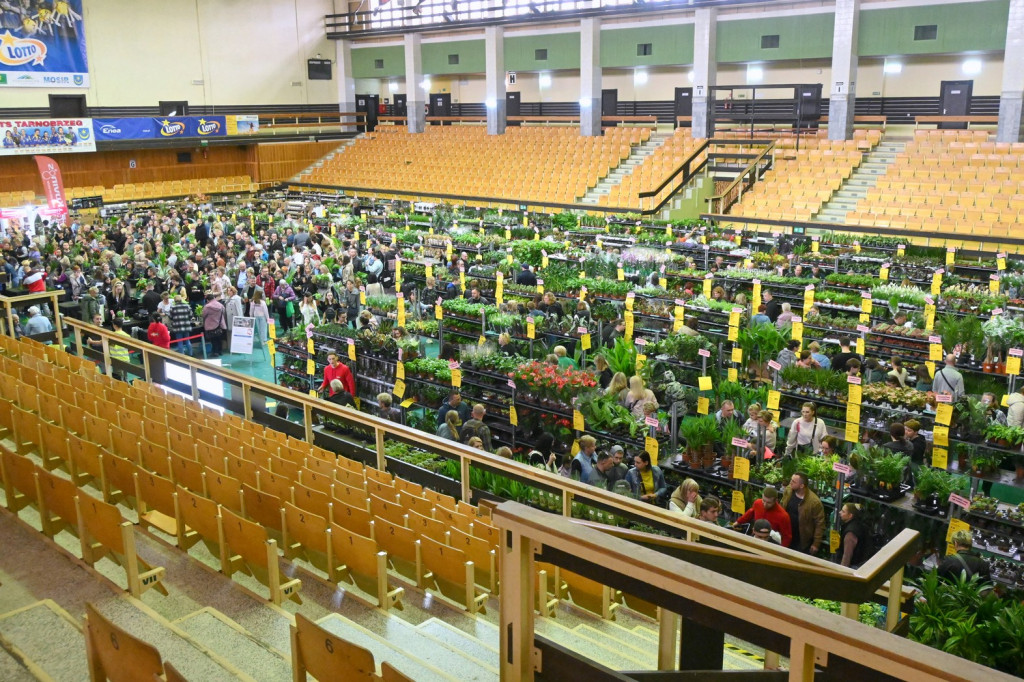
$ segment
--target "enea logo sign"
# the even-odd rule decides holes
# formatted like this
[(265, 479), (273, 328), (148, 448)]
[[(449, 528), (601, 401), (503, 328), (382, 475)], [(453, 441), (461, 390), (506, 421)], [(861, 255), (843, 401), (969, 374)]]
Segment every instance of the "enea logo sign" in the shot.
[(199, 136), (204, 136), (216, 134), (220, 132), (221, 126), (220, 122), (215, 120), (211, 121), (207, 121), (199, 118), (197, 131)]
[(7, 66), (20, 66), (28, 64), (39, 65), (44, 63), (47, 53), (46, 45), (41, 41), (29, 38), (19, 38), (11, 35), (10, 30), (0, 36), (0, 64)]
[(185, 133), (186, 127), (184, 122), (172, 122), (166, 119), (161, 122), (160, 136), (166, 137), (183, 136)]

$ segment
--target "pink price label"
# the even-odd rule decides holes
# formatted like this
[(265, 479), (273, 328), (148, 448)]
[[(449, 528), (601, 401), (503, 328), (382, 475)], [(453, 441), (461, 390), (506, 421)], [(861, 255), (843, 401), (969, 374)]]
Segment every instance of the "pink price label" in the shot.
[(661, 274), (665, 274), (666, 270), (666, 268), (663, 264), (661, 267), (660, 265), (660, 272)]
[(956, 250), (955, 247), (947, 247), (947, 252), (950, 253), (955, 253)]
[(450, 370), (460, 369), (460, 363), (457, 361), (453, 360), (449, 360), (448, 365)]
[(714, 275), (711, 273), (707, 273), (704, 278), (706, 280), (712, 280), (714, 279)]
[(633, 342), (637, 345), (641, 346), (645, 346), (647, 343), (646, 339), (640, 338), (638, 338)]
[(781, 364), (776, 361), (773, 360), (768, 362), (768, 364), (769, 368), (777, 371), (782, 369), (780, 368), (782, 368)]
[(949, 500), (951, 503), (961, 507), (967, 511), (970, 507), (970, 500), (962, 496), (955, 494), (950, 494)]
[(897, 249), (905, 249), (905, 245), (903, 244), (898, 244), (897, 247)]
[(442, 297), (438, 297), (436, 300), (436, 305), (441, 306), (443, 302), (443, 298)]
[(533, 317), (527, 317), (526, 320), (528, 324), (534, 324), (534, 322), (535, 322)]
[(623, 266), (622, 262), (618, 262), (617, 264), (617, 268), (622, 268)]
[(365, 292), (365, 286), (360, 286), (358, 291)]
[(1024, 357), (1024, 350), (1017, 348), (1011, 348), (1008, 352), (1009, 356), (1020, 357)]
[(761, 283), (762, 282), (758, 279), (753, 279), (752, 282), (752, 284), (756, 285), (760, 285)]
[(514, 381), (515, 380), (509, 379), (507, 383), (509, 387), (513, 389), (514, 390), (516, 389), (516, 385)]
[(580, 326), (582, 327), (578, 327), (577, 332), (580, 334), (587, 334), (588, 332), (587, 328)]
[(674, 300), (676, 306), (684, 306), (685, 304), (685, 300), (681, 299), (675, 299), (675, 302)]
[(347, 345), (350, 346), (354, 346), (355, 344), (355, 340), (350, 338), (348, 339), (347, 340)]
[(538, 285), (543, 286), (544, 282), (544, 280), (542, 279), (538, 279), (537, 282)]
[(396, 297), (398, 299), (404, 299), (404, 294), (401, 292), (397, 292)]
[(709, 349), (698, 349), (698, 354), (703, 357), (710, 357), (711, 354)]
[(652, 427), (659, 427), (659, 422), (658, 417), (648, 416), (645, 419), (645, 425)]
[(1003, 312), (1002, 308), (997, 308), (992, 311), (993, 316), (1002, 314)]
[(862, 383), (862, 378), (848, 375), (847, 378), (848, 384), (861, 385)]
[(748, 448), (750, 444), (747, 440), (738, 437), (734, 437), (731, 442), (732, 445), (737, 447), (744, 448)]
[(871, 292), (865, 291), (860, 293), (862, 294), (861, 295), (862, 299), (866, 299), (871, 300), (872, 296)]
[(635, 293), (631, 292), (629, 292), (626, 297), (628, 299), (634, 299), (635, 297)]
[(731, 310), (732, 313), (736, 313), (739, 314), (745, 311), (744, 310), (744, 309), (740, 307), (733, 307)]
[(930, 295), (926, 295), (924, 299), (926, 304), (928, 305), (932, 305), (934, 304), (934, 300)]
[(929, 343), (934, 344), (940, 344), (943, 342), (942, 341), (941, 337), (937, 336), (929, 336)]
[(997, 253), (997, 257), (1000, 258), (1006, 258), (1007, 254), (1006, 252), (999, 252), (1001, 253)]
[(940, 276), (944, 274), (944, 269), (939, 269), (935, 271), (935, 275)]
[(816, 242), (820, 241), (820, 236), (812, 236), (812, 241)]
[(935, 395), (936, 402), (941, 403), (952, 403), (952, 396), (948, 394), (944, 393), (940, 393)]
[(994, 274), (991, 275), (990, 276), (990, 280), (993, 281), (998, 281), (1001, 279), (1000, 278), (998, 275)]
[(871, 330), (869, 326), (863, 325), (858, 325), (856, 328), (858, 332), (863, 333), (870, 333)]
[(805, 291), (814, 291), (815, 289), (814, 285), (812, 284), (810, 284), (805, 287)]
[(833, 463), (833, 470), (838, 473), (843, 474), (848, 476), (853, 474), (854, 470), (850, 465), (844, 464), (839, 462)]
[(793, 316), (791, 319), (792, 324), (793, 323), (798, 323), (802, 322), (802, 318), (797, 316)]

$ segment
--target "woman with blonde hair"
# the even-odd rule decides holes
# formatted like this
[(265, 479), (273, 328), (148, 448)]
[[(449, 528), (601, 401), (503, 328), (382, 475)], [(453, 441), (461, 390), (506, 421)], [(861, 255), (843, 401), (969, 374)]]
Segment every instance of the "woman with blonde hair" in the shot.
[(635, 375), (629, 378), (628, 386), (628, 390), (620, 393), (619, 401), (626, 409), (630, 410), (634, 417), (641, 419), (643, 418), (644, 403), (653, 403), (655, 408), (659, 406), (653, 392), (645, 387), (643, 380), (639, 375)]
[(673, 493), (669, 502), (669, 510), (691, 518), (697, 518), (703, 500), (699, 494), (699, 485), (693, 478), (687, 478), (683, 482)]
[(616, 372), (612, 377), (608, 386), (605, 390), (605, 395), (612, 395), (617, 397), (621, 395), (624, 391), (628, 391), (628, 384), (626, 376), (623, 372)]
[(453, 441), (460, 442), (459, 428), (462, 423), (457, 410), (451, 409), (445, 415), (445, 421), (437, 428), (437, 436)]

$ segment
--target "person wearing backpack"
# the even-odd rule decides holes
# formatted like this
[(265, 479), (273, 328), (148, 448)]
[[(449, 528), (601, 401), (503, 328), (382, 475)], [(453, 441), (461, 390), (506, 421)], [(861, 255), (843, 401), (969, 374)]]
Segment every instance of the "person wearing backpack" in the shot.
[(493, 452), (493, 446), (491, 432), (488, 426), (483, 423), (486, 413), (486, 409), (484, 405), (478, 403), (474, 405), (472, 409), (471, 418), (464, 423), (461, 429), (460, 435), (463, 443), (467, 443), (471, 438), (476, 437), (480, 438), (483, 449), (489, 452)]
[(982, 557), (972, 551), (973, 541), (970, 531), (960, 530), (953, 533), (951, 539), (955, 552), (942, 560), (937, 569), (939, 577), (953, 582), (962, 572), (968, 580), (977, 575), (980, 581), (991, 582), (991, 574), (989, 565)]

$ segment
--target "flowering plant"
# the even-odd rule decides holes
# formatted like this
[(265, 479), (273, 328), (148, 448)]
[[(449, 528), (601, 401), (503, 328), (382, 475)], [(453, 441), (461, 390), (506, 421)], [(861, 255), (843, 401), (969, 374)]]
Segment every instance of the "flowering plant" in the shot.
[(574, 397), (578, 397), (597, 386), (597, 381), (590, 372), (570, 369), (563, 369), (553, 365), (536, 362), (530, 362), (518, 366), (510, 375), (514, 380), (518, 390), (533, 394), (534, 398), (555, 400), (567, 405), (571, 403)]

